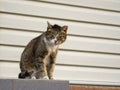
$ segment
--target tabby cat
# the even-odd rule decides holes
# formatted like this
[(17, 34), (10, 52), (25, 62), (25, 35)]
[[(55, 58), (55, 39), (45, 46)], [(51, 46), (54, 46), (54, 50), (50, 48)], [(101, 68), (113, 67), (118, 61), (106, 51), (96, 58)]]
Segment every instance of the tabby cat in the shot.
[(48, 24), (47, 31), (42, 34), (39, 36), (30, 41), (24, 50), (21, 56), (20, 66), (21, 72), (22, 73), (19, 73), (18, 77), (24, 79), (53, 79), (53, 72), (55, 67), (56, 57), (59, 45), (63, 43), (66, 40), (67, 34), (68, 25), (67, 27), (66, 25), (61, 27), (61, 26), (54, 24), (56, 25), (51, 25), (48, 21)]

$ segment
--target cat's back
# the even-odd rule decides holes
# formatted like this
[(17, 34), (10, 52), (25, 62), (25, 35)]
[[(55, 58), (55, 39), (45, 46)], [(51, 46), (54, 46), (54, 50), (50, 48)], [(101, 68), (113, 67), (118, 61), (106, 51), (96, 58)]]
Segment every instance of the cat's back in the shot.
[(34, 54), (34, 50), (37, 46), (38, 42), (40, 41), (41, 35), (33, 39), (28, 43), (23, 52), (21, 56), (21, 60), (32, 58), (33, 58)]

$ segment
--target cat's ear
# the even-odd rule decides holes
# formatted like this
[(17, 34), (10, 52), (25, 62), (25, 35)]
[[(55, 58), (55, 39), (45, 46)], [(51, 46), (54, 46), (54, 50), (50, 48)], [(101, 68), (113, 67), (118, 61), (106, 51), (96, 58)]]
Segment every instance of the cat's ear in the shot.
[(48, 28), (48, 29), (52, 28), (52, 26), (47, 20)]
[(65, 26), (62, 27), (62, 30), (65, 32), (67, 32), (68, 28), (69, 27), (65, 25)]

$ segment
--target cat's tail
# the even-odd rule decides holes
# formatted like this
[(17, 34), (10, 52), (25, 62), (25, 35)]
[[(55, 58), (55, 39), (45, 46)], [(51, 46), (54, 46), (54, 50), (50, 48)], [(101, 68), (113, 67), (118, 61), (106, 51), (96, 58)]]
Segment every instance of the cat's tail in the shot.
[(30, 75), (27, 71), (25, 72), (23, 72), (19, 73), (18, 78), (20, 79), (24, 79), (31, 76)]

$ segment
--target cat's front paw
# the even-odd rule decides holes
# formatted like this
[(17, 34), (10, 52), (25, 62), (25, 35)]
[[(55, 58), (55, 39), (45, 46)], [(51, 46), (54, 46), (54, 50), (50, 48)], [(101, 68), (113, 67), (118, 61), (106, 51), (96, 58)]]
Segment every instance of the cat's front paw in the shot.
[(36, 77), (34, 76), (32, 76), (31, 79), (36, 79)]
[(44, 76), (45, 77), (40, 78), (42, 77), (38, 78), (41, 80), (49, 80), (48, 76)]
[(53, 76), (52, 78), (51, 76), (50, 80), (54, 80)]

